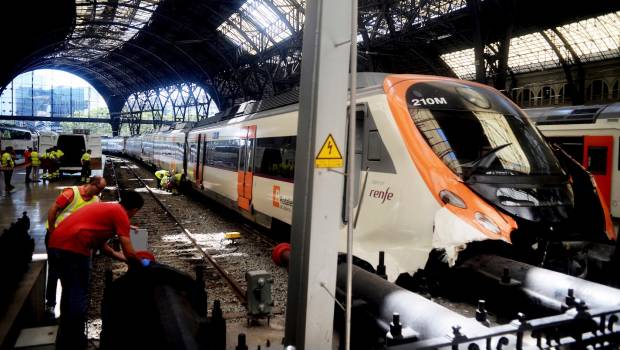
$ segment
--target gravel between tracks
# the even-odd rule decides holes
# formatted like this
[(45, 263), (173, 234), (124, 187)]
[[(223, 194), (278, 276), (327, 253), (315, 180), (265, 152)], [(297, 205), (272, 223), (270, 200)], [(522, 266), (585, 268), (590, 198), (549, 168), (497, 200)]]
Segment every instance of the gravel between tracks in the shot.
[[(227, 272), (241, 287), (245, 290), (245, 272), (256, 270), (265, 270), (271, 273), (274, 279), (272, 294), (275, 303), (274, 314), (283, 316), (285, 311), (288, 277), (286, 270), (275, 266), (271, 261), (271, 245), (268, 239), (262, 238), (259, 233), (246, 229), (243, 217), (209, 200), (198, 201), (185, 195), (173, 195), (154, 189), (155, 185), (154, 176), (148, 171), (128, 161), (108, 157), (113, 162), (106, 162), (104, 174), (111, 190), (106, 190), (101, 197), (105, 201), (116, 200), (116, 182), (112, 175), (112, 163), (115, 167), (116, 175), (121, 188), (134, 189), (142, 194), (146, 204), (132, 220), (132, 224), (149, 231), (149, 248), (159, 262), (172, 266), (193, 276), (196, 264), (204, 266), (205, 281), (210, 306), (215, 299), (220, 299), (225, 318), (230, 322), (245, 322), (246, 309), (238, 300), (225, 280), (219, 276), (214, 268), (208, 264), (175, 222), (165, 212), (129, 170), (129, 165), (135, 171), (182, 224), (191, 232), (193, 237)], [(91, 280), (89, 316), (89, 339), (98, 339), (100, 330), (100, 308), (104, 287), (104, 274), (106, 269), (111, 269), (115, 279), (127, 271), (126, 265), (104, 256), (94, 256)], [(234, 245), (224, 238), (224, 232), (239, 231), (242, 237)]]

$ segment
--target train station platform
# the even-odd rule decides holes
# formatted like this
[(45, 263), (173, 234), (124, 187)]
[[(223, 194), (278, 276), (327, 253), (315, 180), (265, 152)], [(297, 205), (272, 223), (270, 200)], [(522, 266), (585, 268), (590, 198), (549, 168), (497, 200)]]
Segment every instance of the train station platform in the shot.
[[(46, 254), (44, 241), (45, 233), (45, 224), (48, 210), (61, 190), (69, 186), (79, 185), (80, 177), (79, 172), (74, 174), (64, 174), (61, 180), (50, 182), (25, 183), (25, 168), (21, 167), (14, 171), (12, 179), (12, 185), (16, 187), (10, 193), (5, 191), (3, 174), (1, 175), (0, 186), (0, 230), (7, 228), (21, 216), (23, 212), (26, 212), (31, 221), (30, 234), (35, 240), (34, 260), (43, 259), (47, 257), (38, 254)], [(97, 170), (93, 169), (92, 175), (102, 175), (102, 169)]]

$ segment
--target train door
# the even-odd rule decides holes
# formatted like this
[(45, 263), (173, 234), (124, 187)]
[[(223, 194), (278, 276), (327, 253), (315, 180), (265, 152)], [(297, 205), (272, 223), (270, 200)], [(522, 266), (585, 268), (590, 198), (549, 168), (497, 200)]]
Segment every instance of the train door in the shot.
[(242, 128), (242, 135), (240, 139), (239, 157), (238, 176), (237, 191), (238, 189), (238, 206), (245, 210), (250, 211), (251, 207), (253, 180), (253, 163), (256, 134), (256, 125), (245, 127)]
[(613, 136), (585, 136), (584, 138), (583, 165), (593, 176), (600, 191), (607, 205), (610, 206), (611, 188), (612, 164)]
[(202, 151), (201, 153), (202, 143), (201, 145), (202, 138), (202, 134), (198, 134), (198, 136), (196, 144), (196, 157), (195, 172), (195, 176), (196, 184), (198, 185), (202, 183), (202, 176), (201, 159)]

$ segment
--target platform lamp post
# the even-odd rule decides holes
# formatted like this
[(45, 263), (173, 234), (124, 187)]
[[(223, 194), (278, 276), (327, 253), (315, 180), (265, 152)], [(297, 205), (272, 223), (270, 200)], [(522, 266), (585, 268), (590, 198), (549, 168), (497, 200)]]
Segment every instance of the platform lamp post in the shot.
[(291, 238), (292, 250), (290, 263), (285, 338), (286, 345), (293, 345), (298, 349), (331, 349), (332, 345), (337, 256), (343, 230), (344, 158), (346, 147), (347, 90), (348, 86), (351, 28), (351, 0), (309, 0), (306, 4), (303, 44), (300, 100), (297, 138), (293, 217)]

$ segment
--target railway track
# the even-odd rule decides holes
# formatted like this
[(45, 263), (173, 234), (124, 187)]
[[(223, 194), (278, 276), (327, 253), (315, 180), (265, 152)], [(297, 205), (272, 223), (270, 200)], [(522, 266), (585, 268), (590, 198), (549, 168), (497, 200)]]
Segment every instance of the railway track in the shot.
[[(273, 293), (276, 302), (275, 313), (283, 313), (286, 295), (287, 274), (271, 264), (270, 253), (275, 241), (264, 235), (247, 223), (239, 223), (240, 217), (223, 212), (221, 208), (211, 208), (182, 196), (173, 196), (155, 188), (152, 174), (129, 161), (118, 157), (108, 157), (117, 189), (132, 189), (144, 194), (145, 205), (133, 220), (139, 227), (148, 229), (149, 235), (149, 246), (158, 262), (166, 264), (188, 273), (193, 273), (197, 269), (204, 270), (205, 281), (210, 300), (219, 299), (226, 318), (245, 318), (245, 272), (253, 270), (266, 270), (271, 272), (275, 281)], [(240, 232), (243, 237), (234, 244), (223, 238), (224, 234), (232, 231)]]

